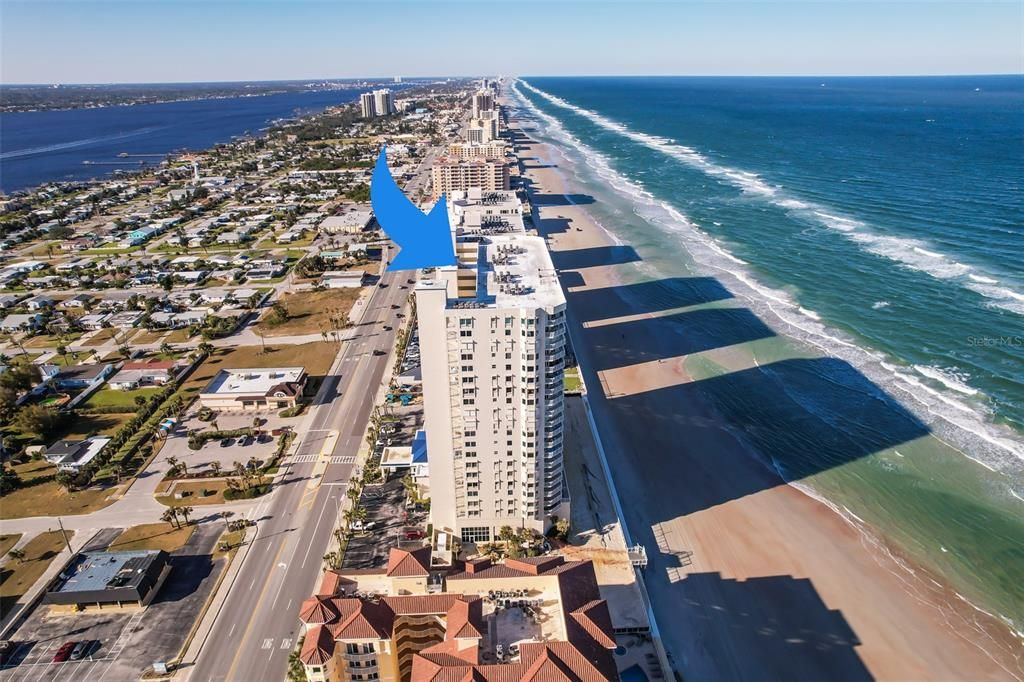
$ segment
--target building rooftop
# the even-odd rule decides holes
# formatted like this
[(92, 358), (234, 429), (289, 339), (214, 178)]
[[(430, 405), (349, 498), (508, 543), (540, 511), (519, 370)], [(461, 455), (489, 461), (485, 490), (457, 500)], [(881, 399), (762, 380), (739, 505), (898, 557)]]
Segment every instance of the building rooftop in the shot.
[(166, 553), (159, 550), (141, 550), (134, 551), (79, 553), (72, 564), (60, 574), (60, 578), (49, 591), (63, 593), (84, 592), (135, 586), (144, 579), (152, 563)]
[(223, 369), (205, 386), (203, 394), (231, 395), (235, 394), (242, 395), (255, 394), (266, 395), (271, 389), (280, 384), (299, 383), (305, 373), (304, 367), (288, 367), (284, 368)]

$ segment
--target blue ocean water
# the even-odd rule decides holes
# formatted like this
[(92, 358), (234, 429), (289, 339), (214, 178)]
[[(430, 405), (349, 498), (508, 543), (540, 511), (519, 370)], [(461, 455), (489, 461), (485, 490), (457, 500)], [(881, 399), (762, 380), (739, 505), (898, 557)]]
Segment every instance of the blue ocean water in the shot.
[(1024, 431), (1024, 182), (1024, 77), (926, 78), (526, 78), (519, 90), (608, 160), (613, 169), (680, 212), (684, 218), (747, 264), (764, 284), (787, 289), (810, 319), (838, 329), (894, 360), (905, 380), (942, 392), (1020, 433)]
[[(175, 102), (162, 104), (53, 111), (4, 113), (0, 119), (0, 190), (8, 193), (57, 180), (80, 180), (107, 175), (118, 169), (139, 169), (139, 159), (118, 159), (118, 153), (163, 155), (179, 149), (202, 150), (245, 133), (255, 134), (273, 120), (321, 110), (327, 107), (353, 101), (359, 94), (355, 89)], [(85, 160), (104, 162), (99, 165), (84, 165)], [(149, 163), (159, 163), (160, 157), (145, 158)]]
[[(521, 78), (512, 93), (531, 135), (556, 145), (556, 156), (542, 162), (557, 164), (580, 195), (574, 198), (613, 236), (637, 251), (636, 281), (712, 275), (780, 336), (751, 348), (761, 366), (796, 353), (838, 357), (877, 387), (915, 413), (930, 433), (830, 467), (821, 437), (802, 440), (791, 429), (807, 421), (796, 413), (781, 421), (777, 411), (750, 415), (757, 398), (721, 391), (709, 396), (722, 416), (780, 471), (883, 542), (953, 586), (958, 597), (997, 614), (1017, 632), (1024, 631), (1024, 597), (1019, 578), (1024, 564), (1024, 166), (1024, 76), (932, 78)], [(780, 382), (787, 404), (798, 404), (814, 420), (831, 424), (838, 449), (883, 424), (845, 422), (829, 401), (858, 386), (847, 372), (814, 378), (814, 393)], [(702, 371), (704, 360), (692, 359), (687, 371)], [(834, 383), (837, 395), (815, 393)], [(708, 366), (708, 377), (724, 368)]]

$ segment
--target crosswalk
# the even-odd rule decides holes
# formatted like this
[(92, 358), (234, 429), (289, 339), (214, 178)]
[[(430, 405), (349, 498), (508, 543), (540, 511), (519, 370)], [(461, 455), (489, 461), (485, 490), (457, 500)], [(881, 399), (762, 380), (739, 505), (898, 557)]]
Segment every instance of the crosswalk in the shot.
[[(290, 458), (288, 462), (295, 464), (308, 463), (312, 463), (319, 460), (319, 455), (311, 454), (309, 455), (296, 455)], [(331, 464), (351, 464), (355, 463), (355, 456), (346, 456), (336, 455), (331, 457)]]

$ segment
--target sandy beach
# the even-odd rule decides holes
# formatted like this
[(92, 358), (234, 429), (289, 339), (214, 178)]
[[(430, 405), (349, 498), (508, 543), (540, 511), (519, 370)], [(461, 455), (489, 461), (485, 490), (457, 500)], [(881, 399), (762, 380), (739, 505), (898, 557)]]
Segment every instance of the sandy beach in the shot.
[[(646, 578), (666, 647), (685, 679), (767, 679), (790, 680), (1024, 679), (1019, 643), (1000, 622), (958, 601), (951, 591), (894, 556), (823, 503), (789, 485), (751, 453), (735, 425), (706, 396), (717, 391), (743, 392), (745, 386), (762, 388), (767, 378), (744, 347), (765, 335), (748, 309), (718, 304), (729, 297), (713, 279), (699, 277), (625, 284), (619, 275), (640, 257), (627, 245), (616, 244), (590, 217), (556, 167), (558, 153), (529, 139), (530, 125), (524, 125), (515, 140), (542, 234), (546, 234), (567, 295), (571, 335), (633, 539), (647, 546), (650, 560)], [(686, 364), (697, 356), (709, 358), (732, 372), (726, 380), (695, 381)], [(849, 415), (891, 421), (897, 443), (923, 436), (903, 414)], [(801, 376), (808, 365), (831, 363), (829, 359), (807, 357), (777, 362), (773, 377)], [(793, 431), (804, 434), (805, 424), (794, 422)]]

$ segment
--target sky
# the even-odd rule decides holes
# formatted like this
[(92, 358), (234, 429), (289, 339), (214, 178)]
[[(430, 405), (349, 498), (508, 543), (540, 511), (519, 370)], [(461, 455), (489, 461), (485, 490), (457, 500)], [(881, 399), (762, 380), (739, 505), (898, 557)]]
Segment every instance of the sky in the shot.
[(1018, 0), (965, 2), (850, 0), (803, 2), (737, 1), (573, 2), (466, 0), (459, 2), (368, 2), (281, 0), (130, 0), (99, 2), (88, 0), (0, 0), (0, 83), (83, 83), (277, 80), (357, 77), (495, 75), (858, 75), (1024, 73), (1024, 4)]

